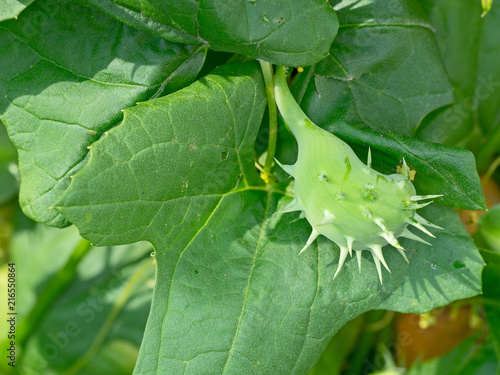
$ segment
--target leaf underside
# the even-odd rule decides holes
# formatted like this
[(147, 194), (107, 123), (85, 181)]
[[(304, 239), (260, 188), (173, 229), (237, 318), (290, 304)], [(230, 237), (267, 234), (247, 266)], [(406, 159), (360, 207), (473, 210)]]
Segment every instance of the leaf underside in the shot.
[[(427, 16), (418, 3), (399, 0), (354, 6), (348, 2), (334, 2), (340, 23), (339, 34), (331, 47), (329, 56), (322, 61), (297, 75), (293, 82), (291, 89), (302, 108), (314, 123), (334, 133), (351, 144), (358, 145), (357, 150), (366, 158), (369, 146), (375, 151), (373, 157), (375, 168), (386, 173), (395, 173), (404, 156), (410, 168), (416, 171), (415, 186), (420, 194), (444, 194), (437, 203), (464, 209), (485, 209), (485, 202), (472, 153), (468, 151), (425, 142), (413, 137), (424, 119), (430, 112), (454, 102), (453, 92), (438, 50), (433, 30), (426, 20)], [(292, 136), (284, 128), (279, 133), (279, 146), (284, 154), (278, 153), (278, 158), (289, 165), (295, 161)]]

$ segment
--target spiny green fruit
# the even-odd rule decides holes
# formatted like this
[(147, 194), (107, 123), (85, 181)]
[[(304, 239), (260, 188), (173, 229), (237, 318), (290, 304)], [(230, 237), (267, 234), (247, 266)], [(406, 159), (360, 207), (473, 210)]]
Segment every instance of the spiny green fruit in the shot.
[(284, 67), (278, 67), (275, 80), (275, 97), (279, 110), (298, 142), (298, 159), (294, 165), (279, 165), (289, 174), (294, 177), (294, 200), (280, 212), (301, 211), (312, 227), (312, 232), (301, 253), (321, 234), (337, 244), (340, 249), (339, 265), (334, 277), (336, 277), (343, 265), (348, 253), (352, 256), (352, 250), (356, 251), (360, 271), (362, 250), (370, 250), (382, 284), (381, 264), (390, 272), (382, 252), (382, 246), (389, 244), (396, 248), (408, 262), (403, 248), (396, 238), (403, 237), (429, 244), (408, 230), (408, 225), (412, 225), (430, 236), (435, 237), (423, 225), (441, 229), (417, 214), (416, 210), (433, 202), (419, 204), (420, 201), (441, 196), (439, 195), (418, 196), (413, 185), (408, 178), (409, 169), (403, 161), (404, 174), (385, 175), (376, 171), (371, 168), (371, 155), (369, 150), (367, 166), (362, 162), (347, 144), (329, 132), (322, 129), (311, 122), (298, 105), (289, 90), (286, 80)]

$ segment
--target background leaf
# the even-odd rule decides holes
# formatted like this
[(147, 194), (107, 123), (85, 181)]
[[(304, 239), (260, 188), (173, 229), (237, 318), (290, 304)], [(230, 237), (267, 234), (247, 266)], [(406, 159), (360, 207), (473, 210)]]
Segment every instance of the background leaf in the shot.
[[(264, 110), (263, 84), (260, 72), (255, 62), (224, 67), (189, 87), (166, 97), (127, 110), (124, 122), (92, 147), (92, 156), (86, 167), (79, 172), (60, 202), (62, 212), (79, 227), (84, 236), (101, 245), (146, 240), (154, 244), (158, 265), (153, 304), (135, 373), (201, 373), (227, 374), (242, 373), (302, 374), (309, 371), (335, 332), (349, 320), (367, 310), (380, 308), (409, 312), (419, 312), (479, 293), (482, 260), (454, 211), (441, 207), (431, 207), (423, 214), (448, 229), (438, 232), (432, 247), (402, 241), (409, 250), (410, 265), (388, 248), (384, 251), (393, 274), (384, 273), (384, 285), (379, 283), (375, 267), (366, 253), (362, 261), (363, 272), (359, 274), (355, 258), (348, 260), (345, 270), (332, 282), (338, 258), (338, 249), (324, 237), (300, 258), (297, 254), (309, 235), (310, 227), (304, 220), (296, 221), (296, 215), (272, 215), (290, 200), (278, 186), (267, 188), (260, 185), (253, 164), (253, 144)], [(210, 171), (210, 179), (198, 177), (202, 171)], [(220, 167), (229, 172), (225, 178), (219, 177)], [(453, 264), (457, 261), (465, 265), (458, 270)], [(236, 189), (239, 173), (245, 175)], [(248, 98), (254, 98), (256, 105), (250, 105)], [(235, 114), (229, 117), (228, 108)]]
[(481, 246), (495, 252), (500, 252), (500, 206), (498, 204), (488, 208), (488, 212), (483, 213), (478, 221), (478, 231), (475, 233), (473, 238), (478, 246)]
[[(135, 364), (151, 301), (154, 273), (154, 267), (149, 256), (152, 250), (149, 244), (142, 243), (120, 247), (93, 248), (79, 265), (76, 276), (67, 289), (53, 306), (22, 352), (18, 369), (22, 374), (86, 374), (130, 374)], [(16, 263), (17, 270), (22, 273), (17, 286), (18, 321), (22, 320), (34, 306), (41, 291), (52, 276), (62, 267), (81, 238), (74, 227), (61, 230), (40, 226), (33, 231), (23, 231), (14, 236), (11, 247), (12, 261)], [(104, 351), (97, 356), (87, 354), (91, 348)], [(139, 280), (131, 286), (130, 277), (140, 272)], [(114, 355), (121, 355), (122, 360), (117, 363), (112, 360)], [(111, 354), (111, 359), (105, 356)]]
[(73, 3), (41, 0), (25, 11), (17, 20), (0, 23), (0, 117), (7, 127), (11, 138), (19, 151), (19, 166), (22, 177), (20, 203), (26, 214), (35, 220), (54, 226), (66, 226), (68, 222), (51, 207), (70, 183), (70, 177), (86, 163), (87, 147), (102, 136), (104, 132), (119, 123), (122, 117), (121, 111), (137, 102), (172, 92), (192, 82), (203, 65), (205, 48), (170, 43), (119, 23), (97, 11)]
[(450, 0), (422, 0), (428, 15), (428, 20), (436, 31), (437, 38), (444, 61), (453, 86), (456, 98), (456, 103), (448, 108), (436, 112), (425, 121), (418, 133), (424, 138), (433, 141), (452, 145), (475, 146), (480, 144), (476, 138), (470, 137), (471, 133), (476, 132), (485, 142), (490, 138), (500, 122), (500, 74), (497, 63), (500, 58), (500, 42), (496, 36), (500, 19), (500, 4), (493, 2), (493, 7), (486, 17), (481, 17), (482, 8), (480, 2), (457, 2)]
[(326, 54), (337, 32), (338, 22), (335, 13), (329, 4), (323, 0), (277, 0), (257, 1), (253, 0), (237, 1), (213, 0), (182, 2), (175, 0), (149, 0), (145, 1), (127, 0), (88, 0), (91, 4), (123, 21), (142, 29), (149, 30), (170, 40), (191, 43), (195, 40), (209, 45), (212, 50), (239, 53), (281, 65), (297, 66), (310, 65), (322, 59)]
[(326, 58), (297, 77), (294, 90), (302, 106), (312, 121), (320, 126), (334, 122), (343, 121), (350, 124), (364, 123), (374, 130), (385, 133), (392, 132), (402, 135), (413, 135), (425, 115), (436, 108), (449, 104), (453, 101), (452, 89), (440, 57), (432, 27), (425, 22), (423, 13), (417, 2), (408, 0), (391, 0), (387, 1), (332, 1), (339, 17), (339, 32)]

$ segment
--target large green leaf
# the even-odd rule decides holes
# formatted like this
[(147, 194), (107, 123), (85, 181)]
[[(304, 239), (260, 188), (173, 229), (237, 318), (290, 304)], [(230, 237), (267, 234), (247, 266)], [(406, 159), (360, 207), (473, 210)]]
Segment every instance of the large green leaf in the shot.
[[(18, 367), (19, 373), (26, 374), (81, 374), (90, 371), (92, 375), (117, 374), (129, 375), (134, 367), (151, 302), (154, 270), (150, 255), (152, 250), (149, 244), (142, 243), (120, 247), (93, 248), (79, 265), (75, 277), (47, 314), (23, 349)], [(18, 322), (23, 320), (36, 303), (47, 283), (64, 264), (81, 238), (74, 227), (61, 230), (38, 225), (35, 230), (18, 232), (13, 239), (10, 250), (18, 271), (17, 292), (17, 314)], [(125, 351), (130, 360), (115, 363), (103, 357), (101, 351), (114, 352), (118, 355)], [(94, 361), (101, 365), (96, 368)]]
[(0, 22), (6, 20), (10, 19), (15, 18), (28, 6), (34, 1), (32, 0), (0, 0)]
[[(221, 67), (218, 75), (210, 75), (196, 82), (187, 88), (166, 97), (143, 103), (125, 111), (124, 122), (91, 147), (90, 167), (76, 175), (73, 184), (61, 200), (63, 214), (73, 222), (77, 222), (82, 234), (91, 236), (92, 243), (101, 244), (120, 242), (133, 242), (140, 238), (163, 242), (165, 238), (176, 225), (186, 222), (193, 224), (203, 222), (218, 204), (223, 194), (231, 191), (240, 186), (253, 186), (259, 183), (260, 179), (255, 171), (252, 149), (256, 131), (261, 121), (265, 106), (264, 87), (257, 63)], [(100, 221), (116, 210), (119, 205), (124, 211), (120, 219), (108, 224)], [(168, 221), (168, 226), (158, 233), (154, 223)], [(183, 212), (188, 208), (187, 217), (175, 215), (171, 217), (172, 211)]]
[(336, 121), (344, 121), (350, 124), (363, 122), (373, 129), (382, 132), (392, 132), (403, 135), (413, 135), (424, 116), (435, 109), (453, 102), (452, 89), (442, 64), (432, 28), (425, 22), (418, 3), (412, 0), (332, 1), (339, 17), (340, 26), (338, 35), (331, 47), (329, 55), (324, 60), (304, 71), (298, 78), (296, 85), (296, 91), (309, 117), (320, 126)]
[[(157, 261), (157, 278), (152, 308), (135, 373), (238, 374), (304, 374), (311, 368), (334, 333), (348, 321), (366, 310), (380, 308), (409, 312), (419, 312), (479, 293), (482, 260), (453, 210), (434, 206), (423, 214), (447, 229), (438, 233), (432, 247), (402, 241), (409, 250), (410, 265), (388, 248), (385, 252), (393, 274), (384, 273), (384, 285), (380, 284), (373, 262), (365, 254), (360, 275), (355, 259), (349, 260), (341, 274), (332, 282), (338, 259), (338, 248), (323, 238), (301, 257), (297, 256), (311, 229), (305, 220), (296, 221), (296, 215), (273, 214), (291, 200), (278, 186), (261, 186), (253, 165), (253, 144), (263, 115), (265, 102), (262, 79), (256, 63), (221, 67), (212, 74), (181, 91), (127, 110), (124, 122), (91, 148), (91, 160), (74, 178), (73, 182), (60, 201), (62, 213), (76, 224), (85, 237), (104, 245), (146, 240), (155, 245)], [(457, 269), (453, 262), (459, 262), (465, 266)]]
[(240, 53), (279, 64), (293, 66), (310, 65), (325, 57), (338, 29), (337, 17), (331, 6), (325, 0), (268, 0), (264, 1), (248, 0), (202, 0), (198, 1), (158, 0), (86, 0), (91, 4), (125, 22), (171, 40), (189, 43), (207, 43), (213, 50)]
[(427, 10), (429, 21), (435, 29), (440, 48), (448, 73), (453, 84), (457, 101), (453, 106), (437, 112), (427, 119), (419, 131), (422, 137), (437, 142), (443, 142), (447, 144), (461, 144), (475, 146), (471, 143), (470, 133), (474, 130), (478, 131), (487, 141), (500, 123), (500, 71), (497, 66), (500, 58), (500, 42), (497, 36), (500, 19), (500, 3), (495, 1), (491, 10), (483, 19), (481, 15), (482, 9), (480, 3), (475, 1), (465, 2), (449, 0), (421, 0)]
[(309, 373), (309, 375), (339, 375), (346, 364), (348, 355), (353, 351), (359, 352), (360, 336), (362, 331), (365, 326), (365, 316), (359, 316), (346, 324), (335, 334), (326, 347), (318, 361)]
[[(445, 205), (467, 209), (485, 209), (485, 203), (473, 156), (470, 152), (455, 148), (445, 147), (405, 136), (413, 135), (424, 117), (433, 110), (451, 102), (452, 94), (431, 27), (423, 20), (425, 16), (417, 3), (404, 0), (392, 0), (385, 2), (340, 2), (335, 6), (341, 23), (338, 37), (332, 45), (329, 57), (295, 77), (291, 89), (304, 111), (315, 123), (332, 132), (352, 144), (358, 144), (357, 150), (367, 155), (367, 145), (381, 152), (374, 152), (374, 166), (386, 172), (395, 172), (403, 157), (416, 172), (415, 184), (420, 194), (444, 194), (437, 202)], [(279, 160), (288, 163), (294, 163), (293, 139), (283, 126), (279, 133)]]
[[(57, 226), (67, 225), (67, 221), (58, 213), (50, 208), (70, 183), (70, 177), (85, 164), (88, 146), (101, 137), (104, 132), (118, 123), (122, 117), (122, 110), (144, 100), (172, 92), (192, 82), (203, 64), (205, 48), (170, 43), (122, 24), (88, 7), (62, 1), (41, 0), (22, 13), (19, 19), (0, 23), (0, 117), (7, 127), (11, 138), (19, 151), (19, 166), (22, 177), (20, 197), (21, 206), (28, 216), (38, 221)], [(51, 10), (50, 15), (45, 12), (48, 6)]]

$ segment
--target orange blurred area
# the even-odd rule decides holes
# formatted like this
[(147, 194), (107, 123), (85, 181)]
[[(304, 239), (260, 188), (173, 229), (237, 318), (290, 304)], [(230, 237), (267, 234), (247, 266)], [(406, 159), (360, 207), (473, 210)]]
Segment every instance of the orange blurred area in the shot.
[(401, 314), (396, 320), (396, 326), (397, 338), (400, 350), (399, 353), (395, 353), (399, 362), (403, 364), (408, 368), (417, 361), (419, 362), (445, 355), (473, 333), (474, 333), (478, 325), (478, 320), (473, 319), (478, 316), (473, 314), (471, 306), (452, 307), (448, 306), (446, 307), (434, 310), (427, 314)]
[[(483, 190), (485, 197), (486, 204), (488, 208), (492, 207), (500, 203), (500, 187), (498, 183), (492, 179), (488, 179), (485, 183), (482, 181)], [(485, 211), (479, 210), (458, 210), (461, 219), (470, 234), (476, 232), (478, 228), (477, 224), (480, 217)]]

